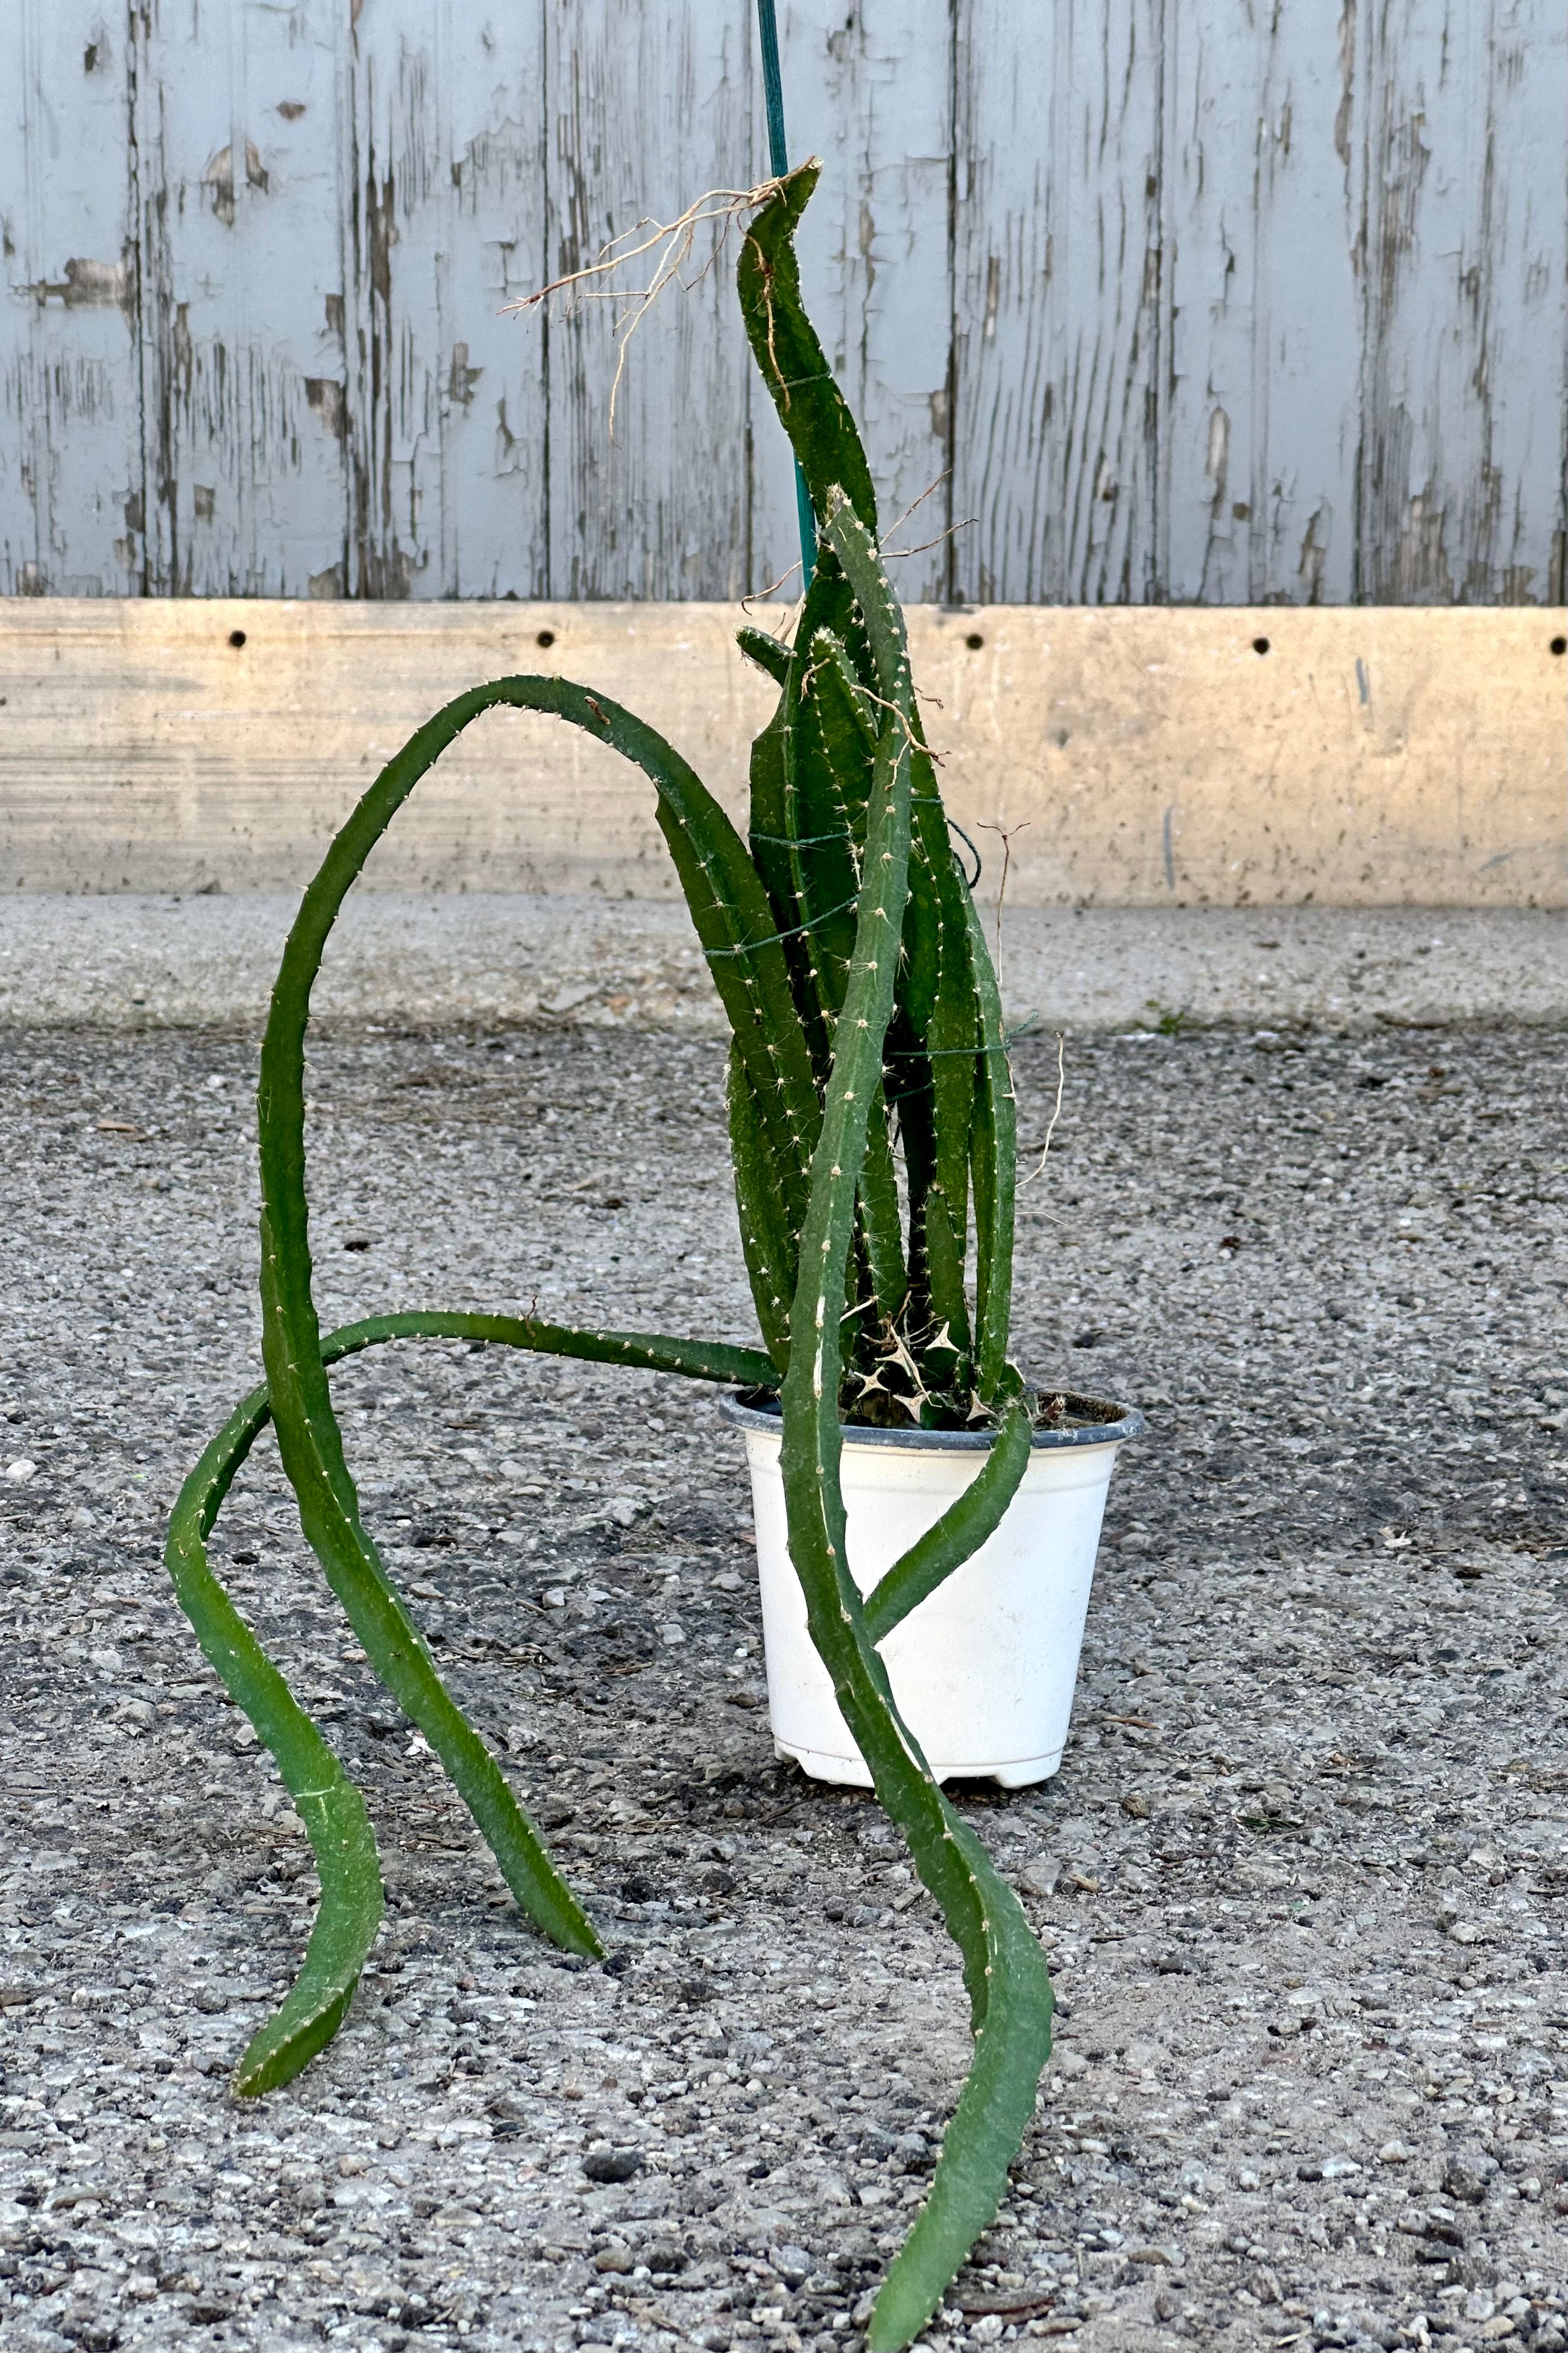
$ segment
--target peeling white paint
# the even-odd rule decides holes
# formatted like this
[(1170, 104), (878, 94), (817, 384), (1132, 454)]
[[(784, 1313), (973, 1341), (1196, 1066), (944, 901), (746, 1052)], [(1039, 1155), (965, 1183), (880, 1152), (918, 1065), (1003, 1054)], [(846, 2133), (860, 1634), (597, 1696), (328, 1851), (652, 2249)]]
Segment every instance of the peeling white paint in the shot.
[[(792, 150), (827, 160), (801, 240), (809, 302), (865, 430), (888, 525), (916, 501), (899, 585), (911, 601), (1543, 604), (1563, 597), (1568, 28), (1559, 0), (1340, 0), (1339, 7), (1258, 9), (1254, 0), (865, 0), (852, 10), (787, 0), (781, 15)], [(641, 331), (610, 442), (611, 321), (598, 305), (545, 322), (506, 306), (647, 215), (759, 174), (763, 148), (751, 15), (681, 0), (550, 0), (523, 13), (435, 0), (131, 8), (107, 20), (94, 0), (16, 0), (0, 14), (0, 81), (12, 109), (0, 148), (0, 593), (412, 597), (730, 598), (783, 575), (795, 557), (792, 472), (733, 312), (729, 259)]]

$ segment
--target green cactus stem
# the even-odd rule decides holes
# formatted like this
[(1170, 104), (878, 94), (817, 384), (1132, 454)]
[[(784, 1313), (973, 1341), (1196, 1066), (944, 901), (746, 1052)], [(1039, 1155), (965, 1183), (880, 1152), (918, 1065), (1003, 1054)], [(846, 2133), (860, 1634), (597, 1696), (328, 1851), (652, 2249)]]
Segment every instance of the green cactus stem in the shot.
[[(740, 304), (755, 358), (792, 443), (811, 507), (816, 558), (792, 645), (746, 628), (740, 645), (778, 688), (778, 705), (753, 749), (747, 841), (673, 747), (609, 698), (562, 680), (515, 676), (474, 688), (439, 711), (384, 768), (335, 839), (289, 932), (267, 1026), (258, 1087), (265, 1385), (237, 1407), (189, 1476), (171, 1524), (167, 1565), (205, 1651), (274, 1757), (304, 1820), (321, 1869), (321, 1907), (297, 1983), (244, 2054), (237, 2088), (260, 2094), (294, 2075), (341, 2026), (382, 1915), (376, 1851), (363, 1801), (217, 1581), (205, 1542), (247, 1451), (271, 1418), (305, 1534), (374, 1668), (441, 1759), (529, 1917), (568, 1950), (596, 1952), (595, 1935), (496, 1761), (450, 1696), (365, 1525), (327, 1377), (342, 1356), (393, 1338), (459, 1337), (779, 1391), (788, 1543), (815, 1642), (876, 1786), (963, 1954), (975, 2047), (925, 2205), (889, 2272), (869, 2326), (871, 2353), (895, 2353), (916, 2337), (995, 2209), (1031, 2115), (1050, 2040), (1052, 1997), (1045, 1958), (1016, 1897), (943, 1793), (905, 1722), (876, 1645), (977, 1550), (996, 1527), (1029, 1462), (1035, 1405), (1008, 1355), (1016, 1158), (1015, 1109), (995, 975), (950, 830), (912, 688), (904, 625), (876, 543), (877, 501), (857, 429), (802, 304), (793, 238), (818, 169), (809, 164), (780, 183), (746, 230), (739, 269)], [(398, 1314), (321, 1335), (310, 1254), (304, 1075), (311, 991), (333, 923), (369, 853), (444, 749), (485, 710), (502, 705), (553, 716), (605, 742), (642, 772), (731, 1029), (728, 1113), (740, 1234), (763, 1346), (687, 1341), (496, 1315)], [(847, 1564), (840, 1460), (843, 1422), (991, 1430), (994, 1441), (974, 1480), (863, 1603)]]

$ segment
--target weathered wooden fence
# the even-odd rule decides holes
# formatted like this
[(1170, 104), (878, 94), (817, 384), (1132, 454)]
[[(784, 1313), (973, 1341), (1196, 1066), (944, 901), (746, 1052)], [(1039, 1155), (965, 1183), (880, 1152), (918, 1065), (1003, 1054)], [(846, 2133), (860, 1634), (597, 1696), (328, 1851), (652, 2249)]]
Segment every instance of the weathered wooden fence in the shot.
[[(947, 602), (1532, 603), (1563, 597), (1568, 16), (1551, 0), (790, 0), (781, 9), (793, 147), (827, 159), (805, 240), (810, 300), (869, 439), (889, 519), (929, 491), (902, 531), (906, 592)], [(763, 153), (751, 0), (2, 0), (0, 589), (37, 595), (729, 598), (781, 573), (793, 556), (792, 491), (775, 425), (756, 396), (724, 267), (650, 319), (632, 349), (613, 446), (605, 437), (613, 341), (604, 304), (545, 322), (505, 306), (638, 219), (758, 176)]]

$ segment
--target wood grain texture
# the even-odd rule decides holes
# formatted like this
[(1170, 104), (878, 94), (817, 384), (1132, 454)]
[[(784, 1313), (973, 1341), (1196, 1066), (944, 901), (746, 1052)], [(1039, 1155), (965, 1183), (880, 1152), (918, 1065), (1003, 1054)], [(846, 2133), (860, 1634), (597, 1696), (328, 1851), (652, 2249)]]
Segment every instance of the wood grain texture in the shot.
[(1364, 182), (1356, 149), (1355, 0), (1330, 39), (1329, 13), (1258, 6), (1256, 0), (1209, 0), (1202, 10), (1172, 12), (1167, 20), (1166, 202), (1171, 368), (1163, 405), (1160, 576), (1172, 600), (1213, 603), (1342, 603), (1352, 593), (1359, 427), (1360, 281), (1356, 264)]
[(121, 20), (84, 0), (12, 0), (0, 13), (0, 79), (6, 116), (0, 149), (0, 256), (5, 265), (0, 331), (0, 594), (125, 595), (140, 586), (142, 468), (134, 330), (135, 279), (126, 134), (129, 62)]
[[(1563, 596), (1568, 436), (1568, 16), (1556, 0), (780, 0), (790, 149), (826, 161), (802, 239), (806, 296), (863, 427), (888, 525), (937, 484), (894, 539), (904, 596), (943, 602), (1542, 603)], [(728, 596), (775, 579), (797, 556), (792, 470), (778, 423), (754, 384), (730, 290), (731, 251), (647, 319), (630, 346), (610, 440), (616, 343), (608, 305), (521, 315), (507, 306), (650, 214), (668, 218), (705, 189), (753, 184), (765, 156), (751, 0), (11, 0), (0, 12), (0, 593), (405, 598)]]
[[(1563, 617), (1538, 610), (950, 608), (925, 605), (910, 612), (910, 652), (952, 813), (988, 849), (982, 896), (994, 895), (999, 869), (991, 826), (1013, 834), (1009, 902), (1024, 904), (1563, 906), (1567, 756), (1562, 717), (1565, 661), (1551, 649)], [(660, 727), (736, 817), (746, 806), (746, 754), (773, 691), (734, 646), (735, 607), (724, 605), (17, 599), (0, 604), (0, 890), (256, 891), (301, 885), (375, 769), (437, 704), (477, 680), (520, 670), (555, 671), (603, 688)], [(595, 741), (531, 713), (494, 712), (447, 754), (370, 861), (369, 887), (539, 892), (668, 900), (676, 889), (647, 782)]]
[(547, 254), (543, 227), (544, 111), (541, 95), (544, 47), (538, 10), (471, 9), (449, 0), (379, 0), (358, 14), (347, 56), (340, 142), (345, 156), (342, 282), (347, 368), (343, 414), (351, 493), (346, 593), (373, 597), (537, 595), (547, 586), (545, 357), (537, 329), (507, 308), (542, 281)]
[(290, 8), (237, 7), (214, 14), (197, 0), (162, 0), (134, 18), (135, 154), (145, 179), (140, 296), (149, 323), (143, 426), (151, 484), (148, 572), (167, 593), (205, 596), (307, 596), (334, 585), (342, 558), (345, 521), (341, 255), (335, 166), (339, 12), (331, 0), (296, 0)]
[[(746, 457), (752, 367), (733, 304), (731, 236), (724, 260), (705, 271), (708, 246), (699, 242), (681, 279), (638, 322), (626, 350), (611, 438), (609, 410), (619, 351), (615, 326), (625, 307), (591, 296), (573, 302), (548, 323), (549, 490), (547, 582), (552, 594), (578, 597), (645, 597), (739, 594), (751, 585)], [(754, 180), (750, 27), (748, 12), (637, 0), (546, 0), (547, 258), (552, 278), (581, 269), (642, 223), (671, 222), (707, 190), (747, 188)], [(628, 289), (649, 282), (657, 254), (628, 259), (609, 282)], [(531, 317), (521, 331), (540, 336), (542, 325)]]
[(1524, 381), (1539, 349), (1562, 350), (1567, 257), (1563, 221), (1563, 130), (1568, 104), (1568, 18), (1552, 0), (1362, 0), (1366, 17), (1357, 78), (1364, 90), (1363, 416), (1355, 594), (1373, 602), (1536, 601), (1562, 576), (1563, 437), (1531, 414)]
[(1111, 0), (1017, 12), (1005, 0), (963, 0), (957, 49), (963, 79), (963, 160), (978, 168), (962, 181), (954, 512), (979, 520), (955, 539), (955, 587), (982, 601), (1145, 602), (1161, 589), (1155, 565), (1161, 304), (1162, 0)]

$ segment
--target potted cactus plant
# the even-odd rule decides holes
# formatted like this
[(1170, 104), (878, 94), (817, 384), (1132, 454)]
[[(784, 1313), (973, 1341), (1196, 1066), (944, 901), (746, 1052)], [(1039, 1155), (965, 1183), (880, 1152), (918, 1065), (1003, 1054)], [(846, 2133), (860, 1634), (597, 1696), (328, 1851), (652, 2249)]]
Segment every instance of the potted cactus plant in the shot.
[[(691, 1376), (731, 1387), (752, 1453), (761, 1534), (773, 1535), (769, 1630), (808, 1641), (807, 1667), (773, 1659), (775, 1734), (813, 1769), (872, 1782), (963, 1952), (976, 2046), (925, 2205), (881, 2286), (869, 2334), (877, 2349), (910, 2343), (995, 2209), (1030, 2116), (1050, 2039), (1050, 1977), (1020, 1905), (941, 1785), (953, 1771), (1016, 1766), (1015, 1779), (1055, 1769), (1066, 1704), (1023, 1757), (971, 1754), (923, 1685), (911, 1709), (888, 1637), (936, 1598), (955, 1607), (939, 1651), (965, 1630), (982, 1700), (1014, 1682), (1031, 1587), (1054, 1585), (1068, 1698), (1110, 1460), (1137, 1419), (1089, 1401), (1034, 1394), (1009, 1356), (1016, 1115), (997, 986), (922, 735), (900, 613), (878, 553), (876, 501), (859, 437), (802, 305), (793, 236), (818, 173), (811, 163), (763, 188), (742, 241), (738, 288), (750, 343), (797, 456), (816, 518), (816, 560), (792, 644), (747, 628), (741, 645), (779, 686), (778, 705), (752, 751), (750, 839), (743, 840), (677, 751), (607, 697), (556, 678), (515, 676), (474, 688), (438, 712), (384, 769), (333, 842), (289, 935), (265, 1035), (258, 1089), (265, 1384), (236, 1409), (185, 1483), (170, 1528), (168, 1566), (205, 1652), (279, 1763), (319, 1860), (322, 1906), (297, 1983), (244, 2053), (237, 2088), (258, 2094), (295, 2075), (340, 2027), (382, 1915), (377, 1854), (363, 1799), (216, 1579), (205, 1543), (241, 1461), (270, 1418), (308, 1538), (371, 1662), (452, 1777), (523, 1910), (562, 1947), (594, 1955), (598, 1938), (508, 1781), (448, 1694), (363, 1519), (327, 1377), (333, 1361), (392, 1337), (455, 1336)], [(549, 1324), (533, 1316), (397, 1314), (321, 1335), (314, 1304), (307, 1208), (303, 1070), (311, 988), (333, 921), (367, 857), (416, 784), (469, 721), (498, 703), (554, 714), (617, 749), (655, 785), (661, 826), (731, 1028), (728, 1102), (737, 1210), (763, 1345), (753, 1348)], [(1059, 1506), (1069, 1519), (1066, 1570), (1041, 1570), (1035, 1521)], [(913, 1456), (914, 1501), (888, 1502), (899, 1456)], [(991, 1550), (991, 1599), (976, 1580)]]

